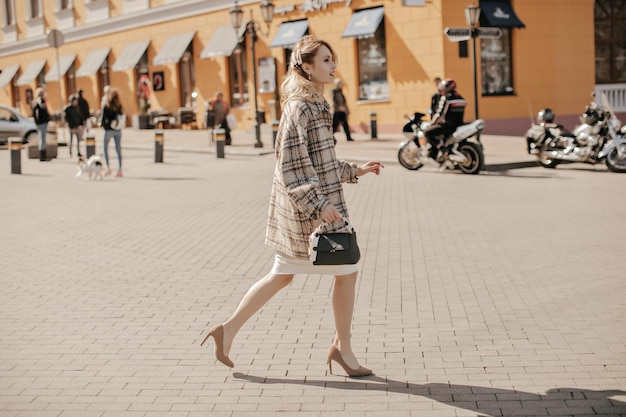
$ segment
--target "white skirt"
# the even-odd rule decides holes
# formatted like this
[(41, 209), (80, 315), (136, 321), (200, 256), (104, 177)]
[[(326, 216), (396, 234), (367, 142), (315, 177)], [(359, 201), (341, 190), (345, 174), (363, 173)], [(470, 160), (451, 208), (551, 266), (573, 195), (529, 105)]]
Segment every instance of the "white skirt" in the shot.
[(309, 260), (304, 260), (288, 256), (277, 252), (275, 258), (273, 267), (271, 271), (272, 274), (311, 274), (332, 275), (337, 276), (350, 274), (358, 271), (357, 264), (335, 265), (315, 265)]

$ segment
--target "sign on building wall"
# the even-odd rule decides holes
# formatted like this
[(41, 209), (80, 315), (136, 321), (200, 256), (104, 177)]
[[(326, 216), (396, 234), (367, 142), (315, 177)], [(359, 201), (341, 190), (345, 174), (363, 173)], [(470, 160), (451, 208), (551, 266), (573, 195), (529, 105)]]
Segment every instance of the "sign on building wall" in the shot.
[(276, 62), (275, 58), (271, 57), (265, 57), (259, 59), (259, 70), (258, 74), (259, 82), (259, 93), (274, 93), (276, 90)]
[(426, 0), (403, 0), (402, 4), (404, 5), (402, 6), (417, 7), (425, 6)]

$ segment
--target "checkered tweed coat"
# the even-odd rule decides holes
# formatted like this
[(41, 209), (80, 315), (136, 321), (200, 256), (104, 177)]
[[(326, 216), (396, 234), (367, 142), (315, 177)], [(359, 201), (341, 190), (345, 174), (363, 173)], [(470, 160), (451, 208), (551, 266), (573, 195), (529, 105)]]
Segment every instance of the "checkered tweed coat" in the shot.
[[(329, 104), (324, 100), (314, 102), (301, 100), (290, 100), (284, 107), (276, 138), (276, 155), (277, 159), (270, 201), (266, 239), (266, 244), (282, 254), (302, 259), (308, 259), (309, 236), (320, 223), (319, 216), (321, 210), (328, 204), (333, 204), (344, 217), (348, 218), (348, 214), (341, 182), (357, 183), (355, 172), (357, 165), (337, 160), (332, 129), (332, 118)], [(327, 226), (327, 232), (341, 231), (344, 223), (340, 221)]]

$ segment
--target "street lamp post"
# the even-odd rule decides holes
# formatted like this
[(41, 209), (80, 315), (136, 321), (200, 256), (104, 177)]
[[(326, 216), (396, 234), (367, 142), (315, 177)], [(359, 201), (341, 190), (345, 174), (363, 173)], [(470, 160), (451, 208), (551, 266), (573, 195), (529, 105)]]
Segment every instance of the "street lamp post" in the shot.
[[(255, 46), (257, 38), (257, 31), (261, 32), (258, 22), (254, 21), (251, 10), (250, 15), (250, 20), (245, 23), (246, 30), (243, 36), (249, 34), (251, 41), (251, 50), (253, 65), (253, 78), (255, 117), (255, 135), (256, 141), (254, 146), (258, 148), (263, 147), (261, 139), (261, 127), (259, 121), (259, 113), (257, 91), (257, 68)], [(242, 25), (243, 11), (238, 5), (236, 0), (235, 5), (230, 11), (231, 23), (237, 33), (239, 29)], [(260, 6), (265, 23), (269, 25), (272, 21), (274, 9), (274, 4), (269, 0), (263, 0)]]
[(465, 8), (466, 21), (471, 28), (472, 48), (473, 70), (473, 84), (474, 92), (475, 114), (475, 121), (479, 118), (478, 89), (477, 74), (476, 41), (476, 39), (479, 35), (479, 31), (478, 27), (481, 10), (478, 6), (472, 5)]

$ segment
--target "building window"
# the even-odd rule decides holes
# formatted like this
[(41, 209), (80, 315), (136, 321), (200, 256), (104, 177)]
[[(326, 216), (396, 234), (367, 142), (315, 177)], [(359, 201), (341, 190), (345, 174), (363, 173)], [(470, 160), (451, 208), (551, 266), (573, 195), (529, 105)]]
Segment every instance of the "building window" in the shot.
[(72, 64), (66, 73), (64, 77), (65, 86), (66, 92), (66, 97), (68, 97), (76, 93), (76, 85), (75, 66), (73, 62)]
[(20, 90), (19, 85), (18, 87), (16, 83), (17, 81), (17, 77), (14, 77), (10, 84), (11, 86), (12, 106), (15, 108), (20, 108), (21, 103), (20, 94)]
[(229, 71), (231, 104), (234, 106), (239, 106), (249, 102), (247, 67), (245, 53), (245, 43), (241, 42), (229, 58)]
[(626, 6), (623, 1), (611, 0), (595, 0), (594, 14), (595, 18), (595, 48), (596, 70), (596, 83), (620, 83), (626, 81), (626, 30), (624, 30), (624, 22), (626, 19)]
[(70, 8), (71, 7), (70, 0), (59, 0), (59, 10), (66, 10)]
[(195, 74), (193, 56), (193, 49), (192, 47), (193, 43), (190, 43), (186, 51), (181, 58), (179, 65), (179, 72), (181, 89), (180, 87), (180, 99), (181, 107), (185, 107), (189, 108), (195, 106), (195, 94), (193, 94), (195, 90)]
[[(137, 86), (139, 82), (143, 75), (149, 74), (149, 64), (147, 52), (147, 48), (138, 62), (135, 68), (135, 86)], [(141, 96), (136, 89), (135, 93), (137, 108), (141, 109)], [(107, 82), (108, 84), (108, 79), (109, 75), (107, 70)], [(104, 85), (110, 85), (106, 84)]]
[(2, 8), (3, 20), (3, 25), (6, 26), (10, 26), (14, 24), (13, 1), (15, 0), (2, 0), (3, 10)]
[(42, 7), (41, 6), (41, 0), (30, 0), (29, 5), (30, 3), (30, 13), (29, 17), (32, 18), (36, 18), (41, 16)]
[(387, 66), (385, 40), (384, 22), (381, 22), (373, 36), (365, 39), (357, 39), (358, 66), (359, 82), (359, 100), (385, 100), (389, 99), (389, 90), (387, 78)]
[(98, 90), (100, 95), (100, 99), (102, 102), (102, 96), (104, 87), (110, 84), (110, 76), (109, 69), (108, 56), (103, 62), (97, 74), (98, 86)]
[(46, 85), (44, 69), (42, 67), (42, 69), (38, 75), (35, 80), (37, 88), (38, 87), (45, 87)]
[(509, 95), (514, 94), (512, 71), (511, 46), (511, 29), (501, 27), (502, 35), (499, 39), (480, 39), (481, 75), (483, 96), (498, 95)]

